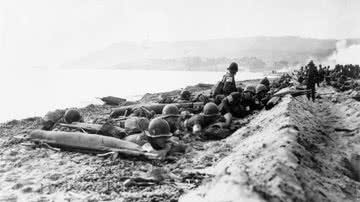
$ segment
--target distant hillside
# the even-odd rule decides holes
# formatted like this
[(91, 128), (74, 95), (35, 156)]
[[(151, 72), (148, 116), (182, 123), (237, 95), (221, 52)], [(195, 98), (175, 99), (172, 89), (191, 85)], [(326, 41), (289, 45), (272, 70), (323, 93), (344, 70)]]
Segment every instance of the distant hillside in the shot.
[[(154, 42), (134, 43), (126, 42), (116, 43), (104, 49), (89, 54), (75, 61), (68, 62), (62, 66), (65, 68), (90, 68), (145, 69), (159, 69), (174, 70), (178, 69), (197, 70), (207, 70), (211, 71), (222, 70), (232, 61), (238, 62), (241, 66), (248, 67), (253, 71), (281, 68), (288, 65), (294, 65), (304, 63), (310, 59), (320, 60), (330, 55), (336, 50), (336, 40), (331, 39), (325, 40), (295, 37), (247, 37), (247, 38), (203, 40), (193, 41), (167, 42)], [(360, 39), (350, 39), (348, 45), (359, 43)]]

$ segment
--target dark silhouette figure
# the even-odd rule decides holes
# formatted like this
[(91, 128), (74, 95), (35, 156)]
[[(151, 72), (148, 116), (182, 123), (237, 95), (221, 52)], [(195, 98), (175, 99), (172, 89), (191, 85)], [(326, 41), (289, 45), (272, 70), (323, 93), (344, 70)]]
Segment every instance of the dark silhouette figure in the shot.
[(315, 92), (316, 94), (315, 87), (316, 82), (317, 84), (318, 74), (317, 69), (313, 61), (310, 61), (308, 65), (307, 66), (307, 72), (306, 76), (307, 90), (311, 90), (307, 94), (308, 99), (310, 100), (310, 95), (314, 103), (315, 100)]

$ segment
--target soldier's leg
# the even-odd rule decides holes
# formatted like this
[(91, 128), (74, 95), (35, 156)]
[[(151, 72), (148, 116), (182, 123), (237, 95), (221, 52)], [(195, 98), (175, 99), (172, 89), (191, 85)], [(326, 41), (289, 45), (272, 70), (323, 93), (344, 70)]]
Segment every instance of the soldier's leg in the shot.
[(312, 94), (312, 99), (314, 103), (315, 101), (315, 93), (316, 93), (315, 89), (315, 85), (314, 85), (311, 92)]
[[(310, 100), (310, 98), (311, 92), (308, 91), (306, 94), (308, 100)], [(311, 90), (310, 86), (309, 85), (308, 83), (306, 90), (307, 88), (307, 90)]]

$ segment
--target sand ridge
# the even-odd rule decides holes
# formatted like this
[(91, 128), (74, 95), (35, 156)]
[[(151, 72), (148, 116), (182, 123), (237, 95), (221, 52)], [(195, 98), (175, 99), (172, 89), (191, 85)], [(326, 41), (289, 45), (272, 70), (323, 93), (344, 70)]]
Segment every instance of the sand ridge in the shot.
[[(226, 140), (234, 146), (231, 154), (218, 162), (213, 168), (206, 171), (216, 174), (215, 178), (210, 182), (182, 197), (179, 201), (335, 201), (355, 201), (360, 200), (360, 183), (355, 180), (354, 173), (349, 162), (352, 154), (359, 154), (360, 137), (359, 130), (360, 103), (348, 97), (346, 93), (337, 93), (330, 87), (319, 88), (319, 93), (328, 93), (315, 103), (309, 102), (304, 96), (295, 98), (288, 96), (284, 98), (282, 102), (270, 111), (263, 111), (246, 127), (239, 130)], [(333, 103), (335, 97), (343, 100), (341, 102)]]

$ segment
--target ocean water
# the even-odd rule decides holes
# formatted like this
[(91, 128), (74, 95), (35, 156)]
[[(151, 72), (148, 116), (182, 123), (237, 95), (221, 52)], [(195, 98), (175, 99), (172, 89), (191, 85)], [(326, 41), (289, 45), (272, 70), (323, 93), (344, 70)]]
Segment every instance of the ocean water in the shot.
[[(95, 98), (110, 95), (125, 98), (129, 100), (134, 100), (139, 99), (146, 93), (150, 93), (161, 92), (184, 88), (189, 85), (194, 85), (198, 83), (215, 83), (222, 78), (224, 72), (204, 72), (182, 71), (158, 71), (136, 70), (110, 70), (88, 69), (65, 70), (59, 69), (28, 69), (26, 70), (0, 70), (0, 86), (1, 90), (0, 113), (0, 122), (36, 116), (42, 116), (47, 112), (51, 110), (73, 107), (84, 107), (90, 104), (103, 104), (100, 100)], [(240, 72), (236, 75), (236, 80), (242, 80), (259, 78), (264, 77), (262, 73)]]

